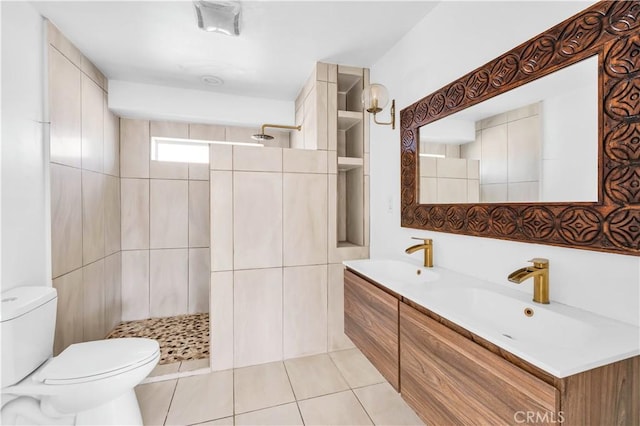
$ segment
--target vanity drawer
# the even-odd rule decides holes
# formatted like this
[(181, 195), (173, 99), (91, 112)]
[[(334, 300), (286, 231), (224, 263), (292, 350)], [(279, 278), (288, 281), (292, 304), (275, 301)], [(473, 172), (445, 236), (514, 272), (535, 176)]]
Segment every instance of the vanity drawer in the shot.
[(398, 310), (398, 299), (346, 269), (344, 275), (344, 321), (345, 333), (398, 392), (400, 389), (399, 377)]
[(513, 424), (525, 421), (527, 415), (536, 417), (535, 424), (559, 423), (559, 393), (557, 389), (517, 367), (404, 303), (400, 303), (400, 339), (402, 396), (427, 424)]

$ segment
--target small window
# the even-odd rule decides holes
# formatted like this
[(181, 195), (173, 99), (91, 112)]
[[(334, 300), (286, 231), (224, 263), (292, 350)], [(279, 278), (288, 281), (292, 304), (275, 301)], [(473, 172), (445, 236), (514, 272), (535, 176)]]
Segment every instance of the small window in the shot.
[(167, 162), (199, 163), (204, 164), (209, 163), (209, 145), (214, 144), (237, 145), (257, 146), (261, 147), (265, 145), (258, 143), (228, 142), (224, 141), (214, 141), (190, 139), (159, 137), (151, 137), (151, 160)]

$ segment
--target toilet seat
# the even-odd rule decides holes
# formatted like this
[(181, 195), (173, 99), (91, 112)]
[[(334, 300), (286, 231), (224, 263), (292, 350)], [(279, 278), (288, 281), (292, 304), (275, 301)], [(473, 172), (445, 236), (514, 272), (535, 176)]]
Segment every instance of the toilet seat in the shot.
[(69, 385), (90, 382), (115, 376), (137, 368), (150, 362), (157, 362), (160, 352), (158, 343), (154, 340), (143, 338), (121, 338), (86, 342), (71, 345), (57, 356), (53, 358), (39, 371), (32, 377), (37, 381), (47, 385)]

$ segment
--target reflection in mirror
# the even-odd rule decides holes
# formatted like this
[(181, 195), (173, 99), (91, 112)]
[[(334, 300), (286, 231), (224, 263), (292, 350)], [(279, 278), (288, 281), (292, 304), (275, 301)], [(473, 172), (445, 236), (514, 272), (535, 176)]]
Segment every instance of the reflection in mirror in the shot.
[(458, 203), (556, 202), (598, 201), (598, 57), (594, 56), (578, 63), (420, 128), (419, 153), (419, 199), (421, 204)]

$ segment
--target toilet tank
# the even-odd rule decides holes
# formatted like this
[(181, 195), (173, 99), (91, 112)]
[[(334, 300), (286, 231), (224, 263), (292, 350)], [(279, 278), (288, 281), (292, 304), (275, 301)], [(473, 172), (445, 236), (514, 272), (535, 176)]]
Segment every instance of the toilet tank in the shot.
[(0, 311), (1, 321), (1, 388), (15, 384), (27, 376), (52, 356), (55, 329), (57, 296), (55, 288), (42, 286), (38, 287), (30, 287), (25, 286), (13, 288), (1, 293), (1, 307)]

